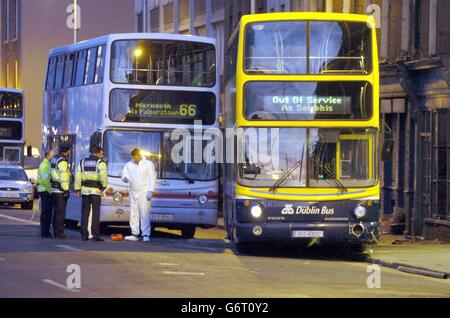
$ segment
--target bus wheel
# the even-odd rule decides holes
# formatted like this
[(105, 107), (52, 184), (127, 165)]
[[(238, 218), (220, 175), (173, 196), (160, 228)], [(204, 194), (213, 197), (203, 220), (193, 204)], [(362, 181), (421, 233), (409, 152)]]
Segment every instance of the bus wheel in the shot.
[(181, 228), (181, 230), (182, 238), (186, 239), (190, 239), (194, 238), (196, 230), (196, 226), (192, 225), (186, 225)]
[(66, 219), (65, 222), (65, 227), (71, 229), (77, 229), (78, 225), (78, 221), (72, 220), (70, 220)]
[(356, 244), (351, 244), (349, 247), (349, 251), (350, 253), (359, 254), (363, 253), (365, 251), (365, 247), (364, 244), (358, 243), (354, 243)]
[(235, 248), (238, 254), (250, 254), (254, 252), (255, 252), (256, 243), (255, 245), (253, 242), (239, 242), (235, 243)]

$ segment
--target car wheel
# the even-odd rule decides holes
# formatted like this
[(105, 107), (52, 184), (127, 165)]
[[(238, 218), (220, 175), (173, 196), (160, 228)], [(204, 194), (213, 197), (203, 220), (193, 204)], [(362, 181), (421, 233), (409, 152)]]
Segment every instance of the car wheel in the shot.
[(194, 238), (196, 230), (196, 226), (188, 225), (181, 227), (181, 229), (182, 237), (185, 239), (190, 239)]
[(34, 204), (34, 203), (32, 200), (31, 202), (23, 203), (21, 206), (22, 209), (25, 210), (33, 210)]

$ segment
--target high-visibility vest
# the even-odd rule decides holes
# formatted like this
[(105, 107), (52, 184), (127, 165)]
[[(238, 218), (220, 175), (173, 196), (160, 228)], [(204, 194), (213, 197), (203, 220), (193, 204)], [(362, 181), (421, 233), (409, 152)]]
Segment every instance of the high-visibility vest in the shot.
[(62, 155), (58, 155), (53, 158), (51, 162), (51, 173), (52, 193), (61, 193), (69, 191), (70, 187), (70, 172), (69, 165), (66, 159)]
[(108, 180), (107, 165), (105, 161), (92, 156), (79, 161), (81, 162), (79, 163), (75, 180), (75, 190), (80, 192), (84, 195), (101, 195), (104, 190), (108, 184)]

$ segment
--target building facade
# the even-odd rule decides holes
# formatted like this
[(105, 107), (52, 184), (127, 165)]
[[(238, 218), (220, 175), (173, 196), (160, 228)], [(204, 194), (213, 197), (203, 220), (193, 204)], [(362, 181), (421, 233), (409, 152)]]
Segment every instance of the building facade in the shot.
[(0, 46), (0, 87), (24, 89), (25, 94), (26, 116), (26, 129), (25, 133), (27, 144), (40, 149), (41, 145), (41, 126), (43, 93), (47, 64), (48, 51), (53, 48), (74, 42), (73, 19), (75, 11), (79, 14), (77, 36), (79, 41), (111, 33), (135, 32), (134, 0), (78, 0), (78, 10), (74, 10), (74, 0), (0, 0), (0, 23), (2, 39)]
[(144, 30), (143, 23), (143, 9), (145, 2), (148, 10), (145, 27), (149, 32), (164, 33), (174, 33), (195, 35), (213, 37), (217, 39), (219, 56), (218, 67), (223, 76), (224, 47), (227, 41), (225, 37), (225, 5), (229, 0), (149, 0), (145, 1), (141, 0), (135, 0), (136, 20), (136, 30), (140, 32)]
[[(221, 54), (226, 56), (228, 39), (244, 14), (287, 11), (340, 12), (374, 15), (377, 21), (379, 49), (381, 68), (381, 108), (384, 125), (381, 142), (392, 138), (395, 142), (392, 160), (381, 163), (382, 186), (383, 192), (382, 211), (386, 215), (394, 215), (397, 222), (404, 224), (404, 234), (423, 235), (430, 239), (450, 240), (450, 55), (450, 29), (447, 24), (450, 19), (450, 0), (225, 0), (148, 0), (147, 24), (152, 32), (160, 32), (196, 34), (217, 37), (224, 47)], [(142, 25), (142, 0), (136, 0), (136, 20), (138, 25)], [(216, 31), (224, 26), (224, 31)]]

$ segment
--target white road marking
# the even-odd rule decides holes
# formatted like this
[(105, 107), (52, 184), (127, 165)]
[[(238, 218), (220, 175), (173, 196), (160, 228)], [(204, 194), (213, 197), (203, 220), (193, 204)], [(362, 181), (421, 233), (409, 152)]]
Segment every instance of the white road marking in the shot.
[(205, 276), (205, 273), (201, 273), (197, 272), (198, 273), (192, 272), (178, 272), (168, 271), (164, 271), (163, 274), (166, 275), (172, 275), (189, 276)]
[(181, 264), (169, 263), (159, 263), (160, 266), (169, 267), (178, 266)]
[(29, 224), (36, 225), (40, 225), (40, 223), (36, 222), (30, 222), (30, 220), (27, 220), (19, 218), (8, 216), (9, 215), (0, 214), (0, 218), (6, 219), (9, 220), (16, 221)]
[(75, 248), (71, 246), (67, 245), (56, 245), (54, 246), (63, 251), (82, 252), (83, 250)]
[(80, 291), (81, 290), (75, 289), (71, 289), (64, 285), (53, 281), (49, 279), (44, 279), (43, 282), (48, 284), (62, 289), (67, 291), (75, 293), (79, 293)]

